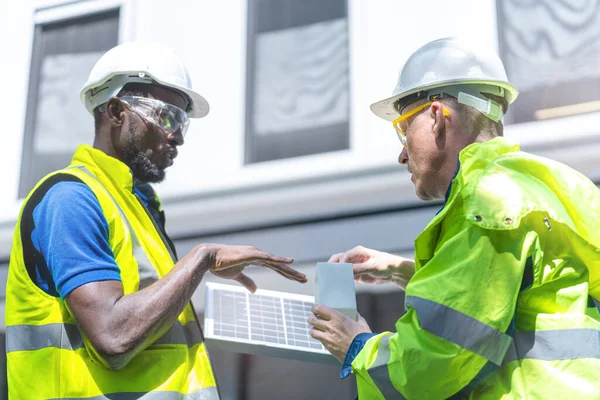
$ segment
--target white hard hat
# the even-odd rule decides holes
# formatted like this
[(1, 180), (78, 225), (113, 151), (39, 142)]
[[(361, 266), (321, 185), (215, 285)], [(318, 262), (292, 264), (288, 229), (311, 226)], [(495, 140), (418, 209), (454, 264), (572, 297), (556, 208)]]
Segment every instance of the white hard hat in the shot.
[(482, 96), (480, 92), (492, 94), (505, 98), (510, 105), (518, 96), (518, 89), (509, 82), (501, 60), (494, 52), (480, 48), (462, 39), (453, 37), (435, 40), (426, 44), (414, 52), (406, 62), (399, 75), (397, 83), (392, 96), (371, 105), (371, 110), (378, 116), (392, 122), (399, 114), (396, 103), (402, 107), (415, 100), (445, 93), (458, 97), (460, 102), (476, 108), (490, 118), (498, 121), (503, 115), (501, 108), (497, 103)]
[(143, 83), (160, 85), (181, 92), (189, 101), (188, 116), (192, 118), (200, 118), (206, 116), (209, 111), (209, 104), (203, 97), (192, 89), (191, 79), (185, 66), (172, 49), (162, 44), (146, 42), (130, 42), (113, 47), (101, 57), (94, 66), (85, 85), (81, 90), (80, 97), (86, 108), (92, 115), (95, 108), (107, 102), (111, 97), (116, 96), (126, 83)]

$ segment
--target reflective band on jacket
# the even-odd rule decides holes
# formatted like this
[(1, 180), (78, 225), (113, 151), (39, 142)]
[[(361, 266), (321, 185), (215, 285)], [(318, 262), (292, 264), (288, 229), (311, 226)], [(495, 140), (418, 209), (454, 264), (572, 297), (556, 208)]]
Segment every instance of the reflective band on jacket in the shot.
[[(37, 325), (14, 325), (6, 327), (6, 352), (26, 350), (36, 350), (48, 347), (53, 347), (70, 350), (76, 350), (83, 347), (83, 341), (77, 326), (70, 324), (60, 324)], [(184, 345), (192, 346), (197, 344), (202, 343), (202, 337), (194, 320), (183, 327), (177, 320), (174, 324), (163, 336), (153, 343), (153, 345), (167, 344)]]
[[(552, 330), (529, 332), (517, 332), (510, 344), (503, 361), (502, 367), (511, 362), (523, 359), (530, 359), (551, 361), (556, 360), (569, 360), (587, 358), (600, 359), (600, 331), (593, 329), (564, 329), (562, 330)], [(387, 335), (379, 340), (379, 343), (376, 360), (368, 370), (369, 375), (386, 399), (405, 399), (393, 386), (388, 367), (390, 356), (389, 340), (394, 335)]]
[[(76, 400), (139, 400), (137, 399), (146, 400), (214, 400), (217, 396), (217, 391), (216, 387), (207, 387), (194, 392), (187, 394), (171, 391), (160, 391), (145, 393), (136, 392), (107, 394), (98, 396), (83, 398), (79, 398)], [(61, 400), (74, 400), (76, 399), (61, 398)], [(53, 400), (59, 400), (57, 399), (50, 399)]]
[(388, 366), (390, 355), (389, 340), (394, 335), (387, 335), (380, 339), (378, 348), (377, 357), (375, 361), (368, 371), (369, 375), (385, 398), (386, 399), (395, 399), (404, 400), (404, 398), (393, 385), (390, 378)]
[(512, 337), (496, 329), (461, 312), (441, 304), (422, 298), (414, 296), (406, 296), (406, 304), (415, 309), (423, 329), (444, 339), (482, 356), (491, 362), (499, 366), (501, 365), (507, 350), (511, 343)]
[(565, 329), (561, 330), (552, 330), (529, 332), (516, 332), (514, 340), (508, 350), (502, 365), (521, 359), (552, 360), (558, 360), (588, 358), (595, 358), (600, 359), (600, 331), (593, 329)]

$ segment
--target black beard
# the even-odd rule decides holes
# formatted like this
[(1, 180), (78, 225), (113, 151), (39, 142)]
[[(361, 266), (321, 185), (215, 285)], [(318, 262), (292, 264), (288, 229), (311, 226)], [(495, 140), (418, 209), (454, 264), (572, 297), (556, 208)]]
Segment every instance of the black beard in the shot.
[[(140, 137), (134, 134), (130, 135), (131, 140), (126, 143), (124, 149), (124, 162), (131, 170), (134, 178), (142, 182), (149, 183), (158, 183), (163, 181), (165, 177), (165, 170), (150, 160), (143, 150), (142, 142)], [(130, 126), (130, 132), (134, 133), (134, 127)]]

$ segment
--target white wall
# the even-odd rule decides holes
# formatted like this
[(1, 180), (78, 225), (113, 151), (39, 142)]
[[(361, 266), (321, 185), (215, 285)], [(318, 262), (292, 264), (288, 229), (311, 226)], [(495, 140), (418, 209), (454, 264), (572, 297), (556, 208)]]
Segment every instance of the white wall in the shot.
[(24, 127), (32, 43), (33, 39), (33, 27), (32, 23), (33, 9), (30, 1), (13, 2), (8, 0), (2, 0), (0, 7), (0, 73), (3, 83), (3, 94), (0, 98), (0, 108), (8, 114), (3, 123), (2, 157), (0, 157), (0, 168), (3, 172), (0, 176), (0, 221), (13, 220), (18, 209), (15, 201), (18, 187), (19, 173), (21, 162), (21, 152)]
[[(371, 103), (389, 95), (394, 85), (398, 70), (412, 51), (426, 42), (439, 37), (453, 35), (465, 36), (497, 49), (497, 33), (494, 0), (434, 0), (426, 2), (390, 0), (350, 0), (351, 150), (248, 165), (243, 164), (244, 138), (246, 55), (246, 0), (122, 0), (124, 7), (120, 32), (121, 41), (138, 39), (164, 42), (174, 47), (189, 67), (195, 87), (211, 102), (211, 112), (207, 118), (193, 121), (178, 159), (169, 172), (167, 181), (158, 187), (170, 216), (170, 230), (177, 233), (213, 231), (329, 213), (418, 202), (403, 167), (396, 166), (396, 160), (400, 146), (389, 124), (371, 114), (368, 107)], [(0, 225), (10, 226), (18, 209), (17, 194), (35, 6), (61, 3), (56, 0), (39, 1), (19, 0), (3, 6), (0, 15), (0, 48), (4, 95), (0, 97), (0, 110), (11, 110), (11, 118), (3, 118), (3, 155), (0, 159), (0, 167), (5, 172), (0, 177)], [(598, 139), (600, 113), (508, 127), (506, 137), (520, 140), (533, 151), (541, 143), (557, 143), (548, 153), (589, 173), (597, 169), (595, 148), (584, 145), (563, 146), (562, 140), (580, 137)], [(120, 0), (95, 0), (76, 3), (66, 8), (82, 8), (117, 2)], [(0, 255), (5, 252), (9, 228), (0, 233)], [(182, 195), (195, 197), (189, 201), (180, 201)]]
[[(194, 81), (210, 101), (212, 110), (207, 119), (194, 122), (186, 139), (187, 143), (162, 189), (167, 196), (261, 185), (312, 177), (364, 170), (370, 168), (395, 165), (399, 149), (399, 144), (389, 124), (374, 117), (369, 110), (370, 103), (389, 95), (394, 85), (398, 70), (411, 52), (424, 43), (439, 36), (459, 34), (474, 37), (495, 47), (496, 39), (494, 1), (466, 0), (453, 2), (411, 2), (409, 7), (406, 2), (394, 0), (350, 0), (351, 108), (351, 150), (243, 166), (244, 141), (246, 46), (246, 1), (196, 1), (176, 0), (169, 3), (186, 14), (158, 26), (139, 23), (150, 18), (157, 8), (147, 4), (161, 4), (159, 0), (144, 1), (144, 8), (138, 8), (136, 37), (167, 42), (175, 47), (190, 66)], [(446, 24), (446, 15), (462, 7), (469, 7), (475, 15), (481, 15), (474, 24)], [(429, 15), (432, 3), (440, 5), (427, 21), (427, 29), (423, 29), (423, 20), (402, 15)], [(403, 39), (398, 33), (402, 31), (415, 33)], [(189, 37), (180, 42), (177, 37)], [(193, 25), (193, 33), (187, 29)]]

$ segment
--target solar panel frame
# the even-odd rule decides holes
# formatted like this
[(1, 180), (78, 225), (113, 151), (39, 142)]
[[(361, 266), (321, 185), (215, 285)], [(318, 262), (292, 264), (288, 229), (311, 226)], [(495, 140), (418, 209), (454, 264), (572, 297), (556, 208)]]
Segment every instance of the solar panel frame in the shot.
[[(311, 307), (314, 303), (314, 297), (310, 296), (260, 289), (254, 294), (239, 286), (208, 282), (206, 293), (204, 328), (205, 343), (208, 349), (216, 348), (224, 351), (274, 357), (329, 364), (340, 364), (318, 341), (309, 336), (310, 327), (307, 322)], [(233, 313), (225, 313), (222, 296), (233, 304)]]

